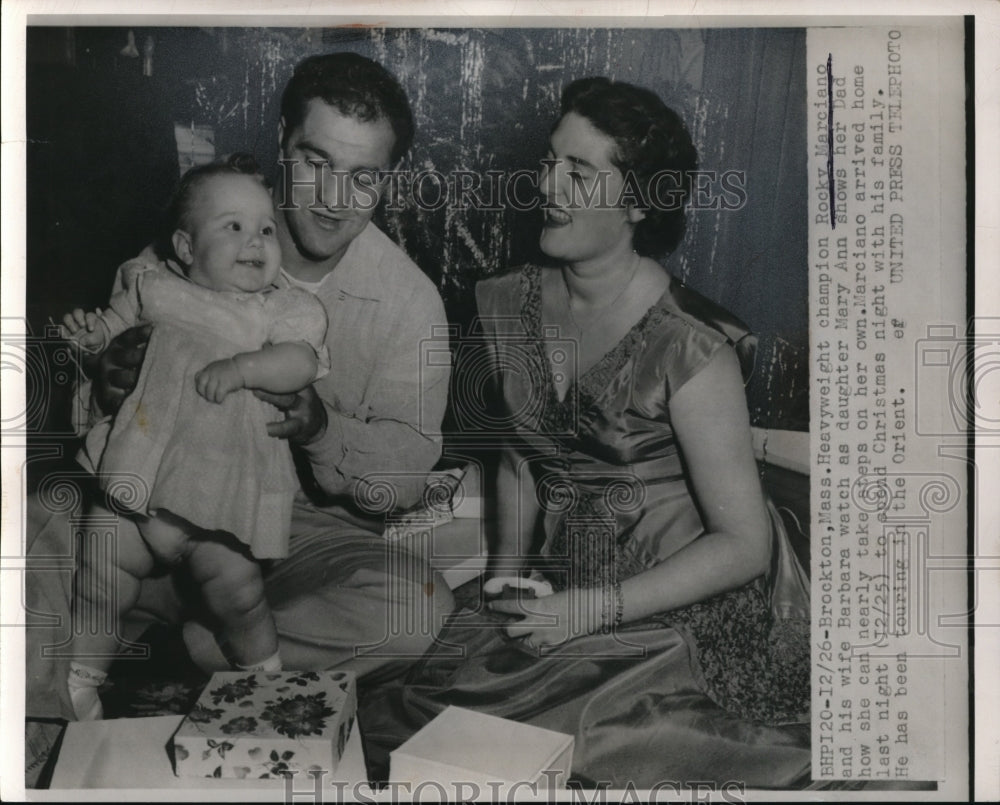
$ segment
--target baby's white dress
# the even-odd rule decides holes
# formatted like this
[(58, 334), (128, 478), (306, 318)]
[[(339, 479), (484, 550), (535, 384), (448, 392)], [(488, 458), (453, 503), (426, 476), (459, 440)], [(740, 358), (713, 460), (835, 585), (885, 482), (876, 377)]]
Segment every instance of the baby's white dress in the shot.
[(330, 364), (324, 341), (328, 317), (320, 300), (300, 288), (271, 288), (256, 293), (220, 292), (196, 285), (166, 263), (153, 263), (139, 258), (121, 267), (123, 289), (114, 295), (102, 316), (113, 337), (133, 326), (151, 322), (153, 328), (137, 384), (116, 415), (102, 419), (88, 432), (79, 462), (96, 474), (103, 489), (125, 508), (144, 515), (164, 509), (207, 531), (226, 531), (248, 545), (257, 559), (286, 556), (293, 498), (299, 486), (287, 442), (267, 435), (266, 423), (282, 419), (280, 412), (245, 389), (230, 393), (221, 404), (208, 401), (196, 392), (194, 376), (211, 362), (261, 348), (265, 343), (306, 342), (316, 350), (322, 375)]

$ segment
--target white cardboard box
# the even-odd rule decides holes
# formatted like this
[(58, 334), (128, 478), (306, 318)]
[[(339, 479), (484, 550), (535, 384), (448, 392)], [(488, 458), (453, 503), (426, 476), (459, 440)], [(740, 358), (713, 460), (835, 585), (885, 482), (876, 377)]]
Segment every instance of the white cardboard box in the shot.
[(390, 782), (408, 786), (411, 795), (418, 786), (434, 785), (452, 798), (459, 792), (464, 798), (495, 800), (518, 794), (528, 797), (564, 788), (571, 769), (574, 740), (573, 736), (457, 707), (449, 707), (390, 755)]

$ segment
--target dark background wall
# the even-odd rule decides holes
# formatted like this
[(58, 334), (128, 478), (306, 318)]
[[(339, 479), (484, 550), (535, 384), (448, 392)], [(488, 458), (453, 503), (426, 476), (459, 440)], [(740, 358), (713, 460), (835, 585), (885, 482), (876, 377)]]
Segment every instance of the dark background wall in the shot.
[[(157, 216), (179, 173), (173, 123), (208, 125), (214, 129), (217, 154), (247, 149), (273, 170), (280, 92), (299, 58), (345, 48), (377, 59), (397, 75), (412, 101), (419, 131), (403, 169), (507, 171), (538, 166), (564, 85), (575, 78), (601, 74), (653, 88), (687, 120), (706, 170), (746, 172), (747, 205), (736, 211), (699, 210), (690, 216), (686, 242), (667, 262), (667, 269), (747, 322), (760, 338), (756, 371), (747, 391), (754, 425), (803, 430), (808, 428), (805, 76), (805, 42), (802, 30), (492, 29), (366, 29), (132, 28), (139, 51), (152, 38), (152, 75), (143, 75), (143, 57), (124, 56), (127, 28), (29, 28), (28, 37), (27, 110), (28, 138), (28, 319), (34, 332), (72, 307), (103, 305), (117, 264), (138, 252), (151, 239)], [(406, 199), (401, 209), (381, 212), (378, 219), (439, 287), (453, 322), (469, 318), (474, 282), (537, 256), (538, 213), (445, 208), (431, 212)]]

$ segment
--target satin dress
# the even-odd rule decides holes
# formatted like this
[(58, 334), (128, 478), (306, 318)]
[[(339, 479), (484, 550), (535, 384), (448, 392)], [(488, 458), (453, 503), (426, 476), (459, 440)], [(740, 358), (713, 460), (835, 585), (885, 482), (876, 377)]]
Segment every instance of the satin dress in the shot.
[[(795, 557), (778, 512), (768, 502), (773, 542), (771, 572), (738, 589), (604, 633), (592, 634), (537, 653), (506, 637), (501, 627), (508, 619), (482, 608), (458, 613), (432, 650), (397, 684), (372, 693), (364, 703), (360, 719), (368, 742), (391, 750), (448, 705), (465, 707), (571, 734), (575, 739), (573, 773), (584, 783), (643, 788), (702, 780), (768, 787), (807, 786), (810, 772), (808, 629), (808, 582)], [(656, 565), (700, 536), (705, 531), (670, 421), (670, 396), (707, 364), (718, 350), (733, 348), (727, 333), (681, 308), (692, 293), (675, 282), (617, 345), (571, 386), (562, 401), (557, 397), (540, 317), (542, 269), (530, 266), (478, 284), (477, 298), (489, 361), (498, 378), (509, 442), (528, 463), (543, 510), (544, 543), (536, 564), (556, 589), (585, 586), (600, 594), (621, 580)]]

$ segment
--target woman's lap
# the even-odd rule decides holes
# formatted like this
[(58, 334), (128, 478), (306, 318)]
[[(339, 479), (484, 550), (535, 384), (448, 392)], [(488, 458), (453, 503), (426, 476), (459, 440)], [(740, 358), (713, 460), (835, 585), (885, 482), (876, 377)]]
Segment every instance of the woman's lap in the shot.
[[(740, 782), (747, 786), (790, 787), (805, 784), (809, 779), (810, 751), (808, 724), (774, 727), (747, 722), (715, 705), (703, 691), (690, 654), (689, 643), (675, 628), (656, 623), (634, 625), (619, 635), (593, 635), (578, 639), (540, 658), (531, 655), (483, 616), (479, 625), (453, 625), (446, 629), (430, 653), (404, 679), (363, 696), (361, 718), (370, 752), (377, 756), (393, 749), (447, 705), (460, 706), (570, 734), (575, 738), (573, 773), (585, 781), (642, 788), (703, 780)], [(638, 652), (623, 645), (622, 640), (639, 647)]]

